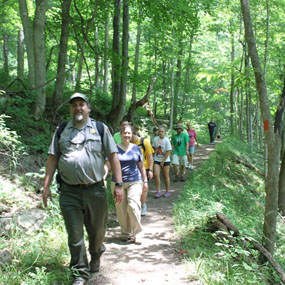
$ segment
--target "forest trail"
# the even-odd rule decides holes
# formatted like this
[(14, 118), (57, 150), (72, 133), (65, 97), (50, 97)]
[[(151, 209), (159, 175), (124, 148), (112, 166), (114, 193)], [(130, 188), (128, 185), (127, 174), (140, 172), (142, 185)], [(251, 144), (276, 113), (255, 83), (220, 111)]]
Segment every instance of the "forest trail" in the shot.
[[(179, 238), (175, 233), (171, 212), (173, 204), (178, 198), (180, 191), (186, 182), (173, 182), (174, 176), (173, 168), (170, 172), (171, 186), (171, 198), (166, 198), (162, 197), (158, 199), (154, 199), (155, 188), (154, 179), (150, 182), (149, 187), (148, 202), (147, 200), (148, 210), (147, 215), (141, 218), (144, 232), (144, 236), (142, 245), (136, 245), (133, 243), (124, 243), (119, 240), (120, 228), (116, 221), (116, 217), (111, 216), (105, 241), (106, 251), (101, 259), (101, 267), (100, 272), (92, 275), (87, 285), (133, 285), (137, 284), (156, 285), (173, 284), (177, 285), (182, 284), (204, 284), (196, 278), (196, 270), (195, 266), (186, 266), (182, 259), (182, 255), (178, 248)], [(214, 145), (205, 144), (196, 147), (194, 164), (196, 169), (192, 170), (187, 169), (185, 177), (186, 181), (191, 175), (195, 175), (195, 171), (203, 161), (207, 159), (210, 152), (214, 149)], [(161, 189), (163, 190), (164, 184), (162, 181)]]

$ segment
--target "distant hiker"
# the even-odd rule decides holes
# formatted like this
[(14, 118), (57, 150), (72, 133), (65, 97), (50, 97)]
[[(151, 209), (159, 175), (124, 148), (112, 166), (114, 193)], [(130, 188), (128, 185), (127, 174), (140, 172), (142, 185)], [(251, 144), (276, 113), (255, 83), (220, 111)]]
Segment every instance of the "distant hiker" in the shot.
[[(81, 285), (86, 283), (91, 273), (99, 271), (100, 261), (100, 257), (105, 250), (104, 241), (108, 211), (106, 191), (103, 182), (105, 155), (106, 154), (112, 167), (116, 184), (115, 190), (115, 199), (117, 204), (121, 203), (123, 199), (123, 195), (121, 169), (117, 154), (118, 150), (109, 130), (103, 123), (97, 122), (89, 117), (90, 108), (87, 97), (83, 94), (79, 93), (75, 93), (69, 98), (71, 118), (59, 135), (59, 127), (55, 132), (49, 150), (49, 154), (46, 167), (46, 172), (44, 180), (43, 199), (45, 207), (47, 207), (47, 200), (52, 198), (50, 187), (56, 168), (58, 167), (60, 186), (60, 191), (59, 202), (68, 236), (68, 244), (71, 256), (70, 267), (75, 279), (73, 284)], [(84, 225), (87, 231), (89, 242), (89, 250), (91, 258), (90, 264), (88, 261), (84, 240)]]
[[(179, 124), (175, 127), (177, 134), (173, 136), (171, 141), (172, 147), (172, 151), (173, 155), (172, 158), (172, 162), (174, 166), (175, 176), (174, 182), (181, 181), (185, 181), (183, 177), (185, 169), (188, 163), (187, 154), (188, 156), (189, 142), (189, 136), (185, 133), (183, 132), (184, 128), (182, 124)], [(178, 166), (180, 168), (180, 172), (178, 168)]]
[(169, 176), (170, 160), (170, 156), (172, 149), (172, 147), (170, 141), (166, 136), (165, 138), (165, 128), (160, 126), (159, 131), (159, 136), (155, 137), (154, 140), (154, 147), (155, 151), (154, 160), (154, 172), (156, 188), (155, 198), (159, 198), (163, 195), (162, 194), (160, 190), (161, 183), (160, 176), (160, 172), (162, 169), (163, 173), (165, 186), (166, 191), (165, 189), (164, 197), (168, 198), (171, 195), (169, 189), (170, 191), (170, 180)]
[(152, 133), (150, 141), (152, 146), (153, 147), (154, 142), (154, 138), (158, 136), (158, 132), (159, 128), (156, 126), (154, 127), (153, 128), (153, 135)]
[[(144, 165), (145, 167), (148, 180), (151, 180), (153, 177), (153, 155), (154, 151), (152, 146), (151, 145), (149, 140), (139, 136), (138, 130), (137, 126), (133, 128), (133, 133), (132, 137), (131, 142), (139, 146), (141, 150), (143, 158)], [(143, 192), (142, 194), (141, 201), (142, 205), (141, 216), (145, 216), (147, 212), (147, 203), (146, 205), (147, 196), (148, 192)]]
[[(116, 208), (118, 220), (121, 227), (121, 241), (133, 241), (138, 245), (142, 243), (141, 239), (142, 237), (141, 212), (141, 199), (142, 193), (148, 191), (148, 182), (143, 161), (143, 157), (139, 146), (131, 143), (132, 133), (132, 126), (128, 125), (123, 127), (121, 131), (122, 143), (118, 145), (118, 157), (121, 165), (122, 173), (124, 196), (122, 204), (116, 204)], [(107, 176), (109, 171), (113, 170), (108, 160), (105, 164), (105, 176)], [(115, 187), (115, 183), (112, 181), (111, 186), (112, 192)], [(113, 176), (112, 180), (114, 180)]]
[(120, 131), (115, 133), (113, 136), (114, 140), (116, 144), (120, 144), (122, 142), (121, 137), (121, 136), (120, 132), (123, 127), (127, 125), (132, 125), (125, 119), (123, 119), (120, 123)]
[(215, 131), (216, 125), (213, 118), (211, 118), (210, 122), (208, 124), (209, 133), (210, 137), (210, 144), (215, 144)]
[(195, 149), (195, 140), (198, 148), (198, 141), (196, 131), (191, 127), (191, 123), (189, 121), (187, 124), (187, 131), (189, 138), (190, 142), (189, 143), (188, 163), (188, 167), (189, 169), (193, 169), (194, 167), (193, 161)]

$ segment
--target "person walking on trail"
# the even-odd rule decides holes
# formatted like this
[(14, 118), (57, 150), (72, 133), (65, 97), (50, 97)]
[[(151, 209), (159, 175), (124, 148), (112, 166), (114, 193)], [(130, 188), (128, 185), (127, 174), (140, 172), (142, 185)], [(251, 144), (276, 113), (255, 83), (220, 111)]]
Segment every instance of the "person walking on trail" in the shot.
[[(124, 196), (122, 203), (116, 205), (116, 210), (118, 219), (121, 229), (121, 235), (120, 239), (125, 242), (132, 241), (139, 246), (142, 242), (141, 207), (141, 199), (142, 193), (148, 191), (148, 182), (143, 161), (143, 157), (139, 146), (130, 142), (133, 134), (132, 127), (129, 125), (124, 127), (121, 131), (122, 143), (118, 145), (118, 157), (121, 165), (122, 173)], [(108, 159), (105, 164), (105, 177), (107, 176), (109, 171), (113, 170)], [(111, 186), (112, 192), (115, 186), (116, 185), (112, 181)], [(113, 176), (112, 180), (114, 180)]]
[[(141, 150), (145, 169), (146, 169), (147, 179), (150, 180), (153, 178), (153, 156), (154, 150), (149, 140), (139, 136), (138, 129), (137, 127), (134, 127), (134, 129), (132, 137), (131, 142), (139, 146)], [(147, 196), (148, 192), (144, 192), (142, 193), (141, 202), (142, 206), (141, 215), (145, 216), (147, 212), (147, 203), (146, 205)]]
[[(108, 212), (107, 199), (106, 193), (103, 182), (105, 155), (107, 155), (113, 171), (116, 184), (114, 191), (116, 203), (120, 204), (123, 199), (122, 177), (120, 164), (117, 154), (118, 149), (107, 126), (102, 123), (97, 122), (89, 117), (90, 108), (87, 97), (83, 94), (79, 93), (75, 93), (69, 98), (70, 106), (70, 112), (72, 119), (66, 123), (64, 129), (60, 131), (60, 126), (56, 129), (49, 149), (43, 188), (43, 203), (46, 208), (48, 204), (48, 199), (52, 199), (50, 188), (55, 171), (58, 167), (59, 197), (59, 202), (65, 225), (68, 237), (68, 244), (71, 256), (70, 268), (74, 277), (73, 285), (81, 285), (87, 282), (91, 273), (99, 271), (100, 262), (100, 258), (105, 249), (103, 242), (105, 236), (105, 232)], [(87, 255), (84, 240), (84, 225), (87, 231), (89, 242), (89, 250), (91, 257), (90, 263), (88, 263)]]
[(130, 124), (126, 119), (123, 119), (120, 123), (120, 131), (115, 133), (113, 136), (114, 140), (116, 144), (120, 144), (122, 142), (121, 138), (121, 134), (120, 132), (123, 127), (127, 125), (131, 125)]
[(189, 148), (189, 136), (185, 133), (183, 132), (184, 128), (182, 124), (178, 124), (175, 129), (176, 129), (177, 134), (173, 136), (171, 141), (172, 147), (172, 151), (173, 155), (172, 158), (172, 162), (174, 166), (175, 176), (174, 182), (181, 181), (185, 181), (183, 175), (184, 175), (185, 167), (186, 167), (188, 163), (187, 156), (189, 152), (188, 150)]
[(193, 161), (195, 149), (195, 140), (198, 148), (199, 145), (196, 132), (191, 126), (191, 124), (189, 121), (187, 124), (187, 131), (189, 138), (190, 142), (189, 143), (188, 163), (188, 167), (189, 169), (193, 169), (194, 167)]
[(163, 195), (160, 190), (161, 182), (160, 177), (160, 173), (161, 169), (163, 172), (165, 187), (166, 191), (165, 189), (164, 197), (168, 198), (171, 194), (169, 190), (170, 190), (170, 180), (169, 176), (170, 160), (170, 156), (172, 149), (172, 147), (170, 141), (166, 136), (165, 138), (165, 128), (160, 126), (159, 131), (159, 136), (155, 137), (154, 142), (155, 153), (154, 158), (154, 173), (156, 189), (155, 198), (159, 198)]
[(159, 130), (160, 129), (156, 126), (154, 127), (153, 128), (153, 135), (152, 133), (150, 141), (152, 146), (153, 148), (154, 146), (154, 138), (159, 136), (158, 132)]
[(208, 124), (209, 133), (210, 137), (210, 144), (215, 144), (215, 133), (216, 123), (215, 123), (213, 118), (211, 118), (210, 122)]

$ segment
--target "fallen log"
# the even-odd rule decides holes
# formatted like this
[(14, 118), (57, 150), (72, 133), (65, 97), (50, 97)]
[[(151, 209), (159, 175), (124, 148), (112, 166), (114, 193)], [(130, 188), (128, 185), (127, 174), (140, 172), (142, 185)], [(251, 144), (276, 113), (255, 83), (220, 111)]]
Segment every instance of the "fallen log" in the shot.
[(278, 275), (282, 281), (284, 284), (285, 282), (285, 273), (283, 270), (281, 266), (267, 250), (260, 244), (257, 241), (249, 239), (246, 238), (246, 240), (250, 242), (256, 250), (258, 250), (270, 263), (276, 271)]
[(260, 175), (264, 177), (265, 175), (264, 176), (264, 172), (261, 171), (261, 170), (254, 166), (238, 158), (233, 158), (234, 161), (241, 164), (250, 169), (255, 171)]
[[(229, 244), (235, 245), (236, 241), (235, 243), (234, 237), (240, 236), (240, 233), (238, 229), (234, 225), (225, 215), (221, 213), (217, 213), (215, 217), (213, 217), (207, 225), (209, 230), (212, 232), (220, 231), (216, 234), (218, 238), (225, 238), (231, 243)], [(267, 250), (260, 244), (256, 241), (248, 238), (245, 238), (245, 240), (252, 244), (253, 248), (259, 251), (269, 262), (272, 266), (284, 284), (285, 284), (285, 273), (282, 268), (281, 266)], [(246, 248), (245, 244), (242, 246)]]

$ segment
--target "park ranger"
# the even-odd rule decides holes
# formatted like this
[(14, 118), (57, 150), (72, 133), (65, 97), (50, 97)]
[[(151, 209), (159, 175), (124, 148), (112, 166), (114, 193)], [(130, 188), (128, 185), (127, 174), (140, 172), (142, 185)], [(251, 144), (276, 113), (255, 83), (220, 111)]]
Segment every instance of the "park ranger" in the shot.
[[(105, 231), (108, 211), (107, 206), (107, 199), (103, 181), (105, 156), (108, 156), (114, 174), (116, 185), (114, 194), (116, 203), (121, 203), (123, 196), (121, 170), (120, 163), (117, 156), (117, 147), (107, 126), (100, 122), (97, 122), (89, 117), (90, 109), (89, 103), (87, 98), (84, 94), (76, 93), (69, 98), (71, 119), (66, 124), (61, 131), (59, 126), (53, 136), (52, 142), (49, 149), (49, 154), (46, 167), (46, 172), (44, 180), (43, 199), (45, 207), (47, 207), (47, 200), (52, 198), (50, 188), (51, 183), (57, 167), (60, 179), (60, 194), (59, 201), (68, 236), (68, 243), (71, 256), (70, 267), (75, 278), (73, 284), (78, 285), (85, 284), (88, 280), (91, 273), (99, 271), (100, 261), (100, 257), (105, 250), (103, 242), (105, 235)], [(90, 264), (88, 262), (84, 240), (84, 225), (88, 234), (89, 244), (89, 250), (91, 258)]]

